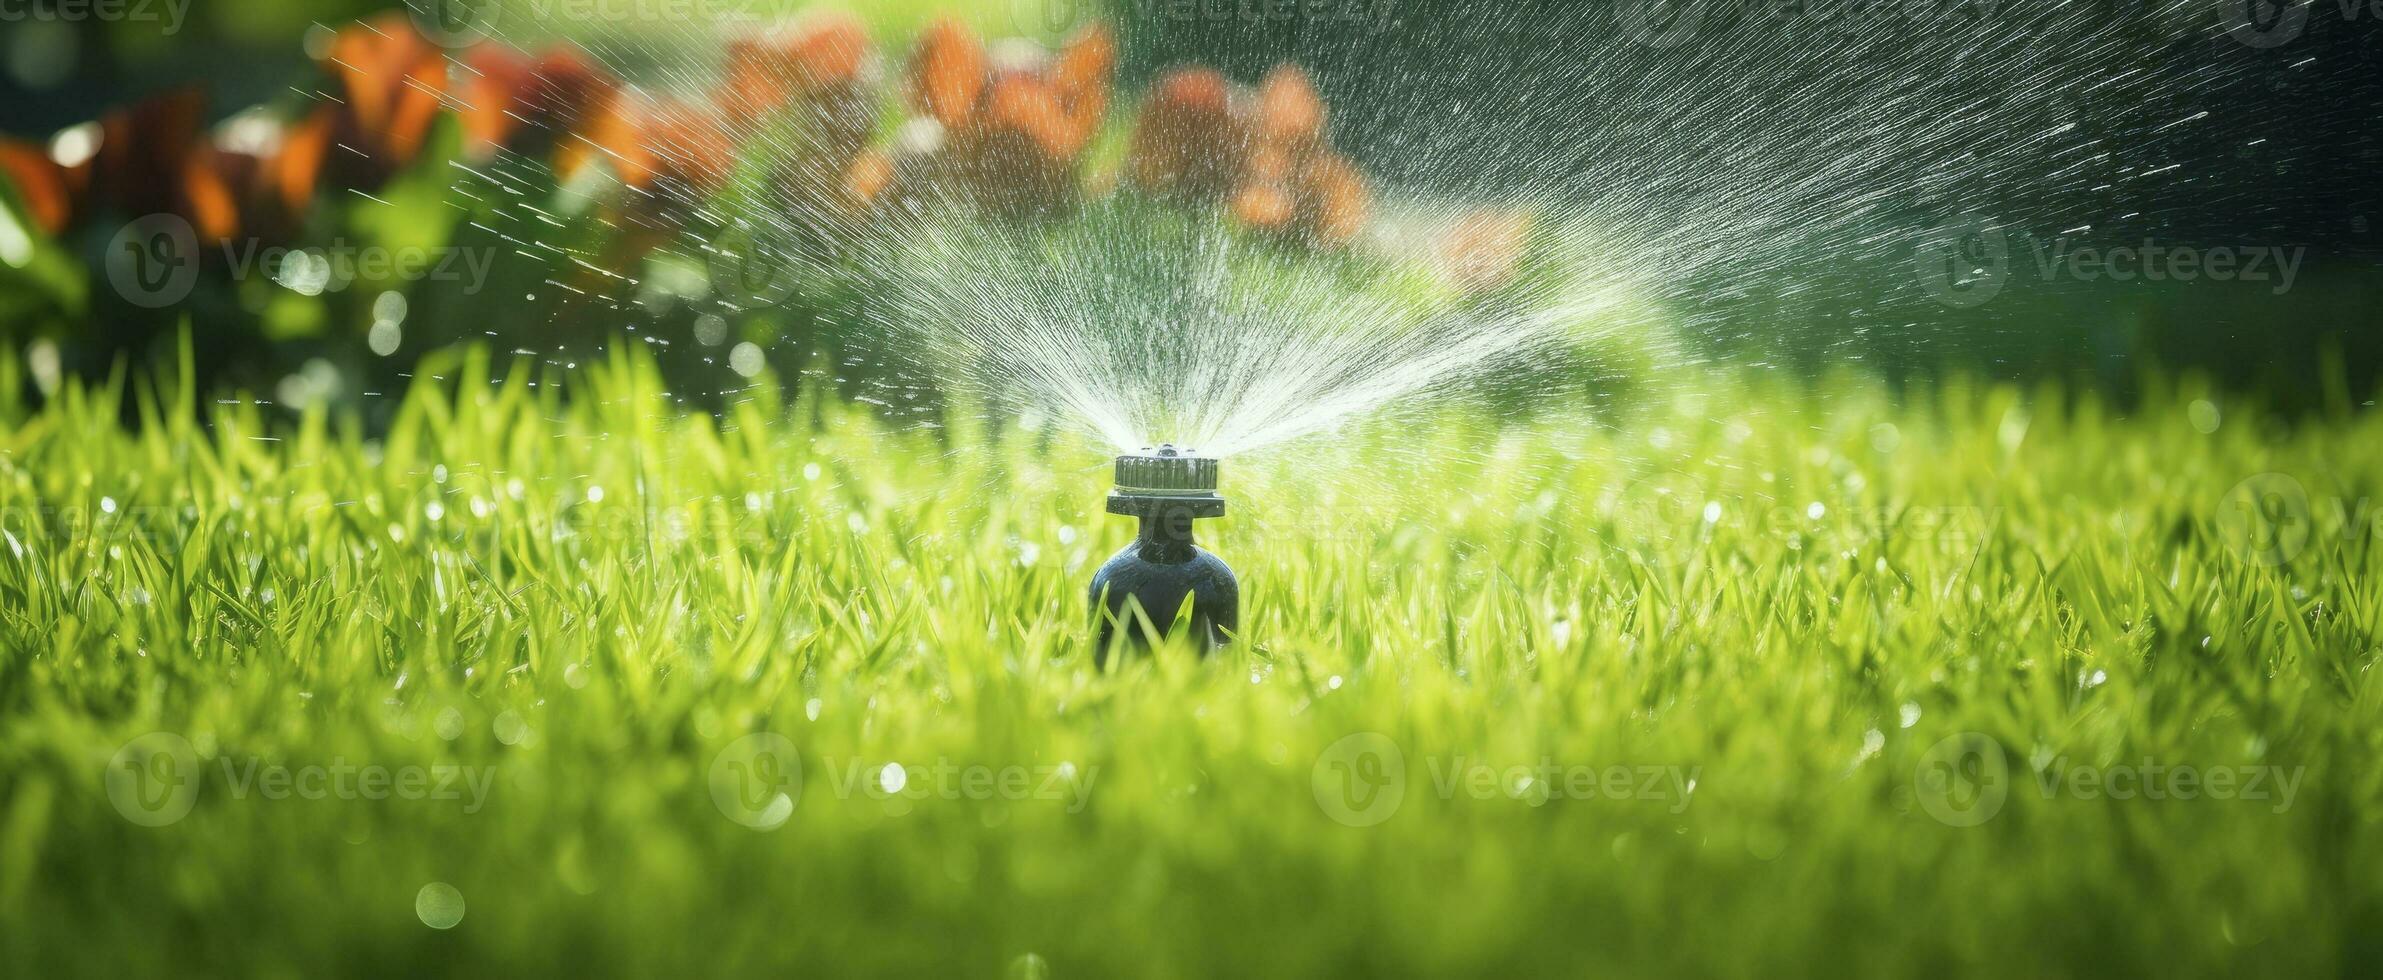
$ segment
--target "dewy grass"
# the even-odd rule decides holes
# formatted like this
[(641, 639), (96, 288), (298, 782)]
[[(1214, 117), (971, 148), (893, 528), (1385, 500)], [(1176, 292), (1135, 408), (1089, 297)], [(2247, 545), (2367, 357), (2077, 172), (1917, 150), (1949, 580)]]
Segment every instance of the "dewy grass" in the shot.
[(1336, 436), (1352, 457), (1393, 453), (1395, 478), (1355, 487), (1324, 467), (1235, 460), (1235, 512), (1212, 530), (1243, 576), (1242, 639), (1205, 660), (1179, 647), (1094, 668), (1082, 582), (1130, 530), (1100, 514), (1104, 449), (982, 423), (893, 430), (846, 404), (761, 390), (717, 419), (675, 409), (647, 365), (619, 360), (582, 375), (490, 381), (485, 363), (430, 364), (382, 437), (318, 413), (284, 424), (252, 405), (141, 397), (146, 425), (119, 426), (117, 391), (66, 392), (38, 412), (9, 407), (0, 450), (0, 973), (541, 973), (1110, 976), (1949, 972), (2027, 975), (2097, 970), (2337, 974), (2374, 960), (2383, 912), (2376, 524), (2383, 426), (2370, 411), (2286, 425), (2173, 386), (2125, 415), (2086, 396), (1951, 382), (1891, 401), (1874, 382), (1694, 382), (1600, 428), (1552, 421), (1518, 431), (1454, 410), (1419, 428)]

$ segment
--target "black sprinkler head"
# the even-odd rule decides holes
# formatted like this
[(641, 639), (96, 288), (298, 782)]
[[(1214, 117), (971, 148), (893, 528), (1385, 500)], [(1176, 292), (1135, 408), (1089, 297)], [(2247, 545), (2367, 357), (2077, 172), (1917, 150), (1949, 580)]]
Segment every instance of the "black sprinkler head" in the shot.
[(1121, 629), (1132, 643), (1145, 640), (1144, 619), (1158, 632), (1170, 631), (1178, 613), (1189, 601), (1191, 632), (1207, 650), (1226, 643), (1238, 628), (1238, 582), (1224, 561), (1193, 543), (1193, 521), (1225, 514), (1225, 501), (1218, 494), (1218, 461), (1168, 444), (1115, 459), (1115, 488), (1108, 497), (1107, 511), (1140, 519), (1140, 534), (1096, 572), (1089, 591), (1099, 628), (1099, 654), (1104, 657)]

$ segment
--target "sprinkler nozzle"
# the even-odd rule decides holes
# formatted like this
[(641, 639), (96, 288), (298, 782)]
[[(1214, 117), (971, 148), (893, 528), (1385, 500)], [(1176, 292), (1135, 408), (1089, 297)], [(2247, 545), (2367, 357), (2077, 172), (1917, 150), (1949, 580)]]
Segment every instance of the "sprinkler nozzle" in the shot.
[[(1218, 496), (1218, 467), (1216, 458), (1199, 456), (1194, 451), (1178, 449), (1171, 444), (1163, 444), (1153, 449), (1116, 457), (1114, 467), (1114, 489), (1110, 497), (1110, 513), (1137, 515), (1148, 500), (1213, 501), (1213, 505), (1202, 507), (1195, 517), (1221, 516), (1224, 510), (1222, 498)], [(1127, 503), (1121, 510), (1120, 501)]]
[(1190, 629), (1208, 650), (1227, 642), (1238, 627), (1238, 580), (1221, 559), (1193, 543), (1192, 527), (1196, 519), (1223, 516), (1226, 502), (1218, 493), (1218, 460), (1166, 443), (1158, 447), (1116, 457), (1108, 512), (1140, 519), (1138, 537), (1103, 565), (1092, 580), (1090, 595), (1099, 627), (1101, 656), (1105, 657), (1122, 625), (1130, 641), (1144, 641), (1147, 632), (1168, 633), (1188, 601)]

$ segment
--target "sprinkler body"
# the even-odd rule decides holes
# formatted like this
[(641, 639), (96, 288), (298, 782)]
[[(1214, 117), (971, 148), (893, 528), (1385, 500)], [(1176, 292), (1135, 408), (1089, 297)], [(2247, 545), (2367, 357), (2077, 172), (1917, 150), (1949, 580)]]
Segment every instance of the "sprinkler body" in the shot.
[(1146, 638), (1130, 602), (1158, 631), (1169, 631), (1178, 610), (1190, 601), (1189, 629), (1205, 651), (1228, 642), (1238, 627), (1238, 582), (1232, 570), (1219, 558), (1193, 543), (1193, 526), (1196, 519), (1222, 516), (1226, 502), (1217, 494), (1217, 461), (1165, 445), (1144, 453), (1116, 457), (1116, 485), (1106, 504), (1110, 513), (1136, 517), (1141, 524), (1136, 538), (1096, 571), (1089, 594), (1099, 628), (1099, 655), (1105, 657), (1120, 629), (1137, 646)]

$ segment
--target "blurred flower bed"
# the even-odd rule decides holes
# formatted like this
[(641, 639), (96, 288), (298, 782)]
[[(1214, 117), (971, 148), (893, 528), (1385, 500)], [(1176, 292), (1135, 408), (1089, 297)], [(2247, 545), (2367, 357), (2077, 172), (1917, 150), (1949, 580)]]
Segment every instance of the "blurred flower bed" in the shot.
[[(1293, 257), (1352, 252), (1375, 210), (1369, 179), (1331, 141), (1328, 107), (1303, 69), (1284, 63), (1247, 86), (1199, 64), (1164, 70), (1132, 106), (1117, 96), (1115, 39), (1097, 23), (1051, 48), (1023, 38), (989, 40), (955, 18), (931, 21), (903, 50), (882, 45), (853, 14), (818, 10), (722, 39), (706, 90), (668, 93), (633, 83), (567, 40), (525, 50), (494, 40), (441, 45), (401, 11), (319, 30), (306, 43), (318, 71), (281, 103), (245, 107), (210, 125), (208, 90), (184, 87), (120, 108), (44, 140), (0, 139), (11, 212), (0, 219), (0, 329), (45, 391), (60, 377), (155, 359), (185, 329), (195, 337), (202, 382), (276, 393), (290, 403), (351, 401), (401, 384), (419, 353), (464, 340), (568, 365), (625, 333), (706, 350), (672, 365), (674, 386), (725, 389), (771, 365), (784, 372), (852, 356), (870, 312), (862, 278), (804, 274), (855, 262), (908, 222), (958, 219), (1033, 228), (1120, 201), (1214, 223)], [(1494, 286), (1515, 268), (1529, 225), (1510, 215), (1448, 228), (1450, 282), (1461, 291)]]

